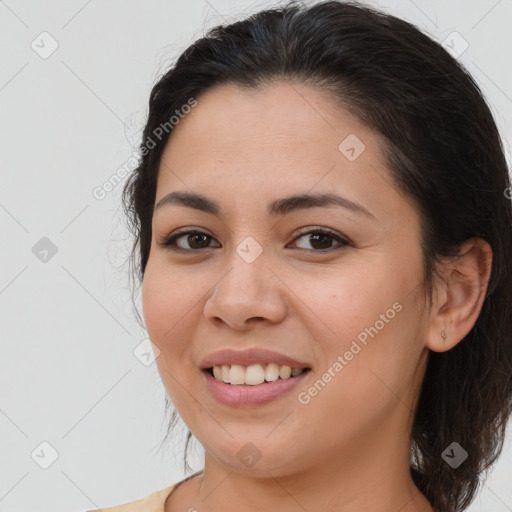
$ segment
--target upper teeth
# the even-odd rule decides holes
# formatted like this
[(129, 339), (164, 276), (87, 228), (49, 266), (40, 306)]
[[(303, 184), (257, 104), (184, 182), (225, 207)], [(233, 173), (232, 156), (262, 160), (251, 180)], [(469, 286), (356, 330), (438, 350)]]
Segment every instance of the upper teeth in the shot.
[(280, 366), (270, 362), (265, 369), (263, 365), (257, 364), (247, 366), (237, 365), (219, 365), (213, 366), (213, 374), (216, 379), (225, 383), (236, 385), (256, 385), (261, 384), (265, 381), (269, 382), (277, 380), (278, 378), (285, 379), (296, 376), (305, 371), (305, 368), (292, 368), (289, 366)]

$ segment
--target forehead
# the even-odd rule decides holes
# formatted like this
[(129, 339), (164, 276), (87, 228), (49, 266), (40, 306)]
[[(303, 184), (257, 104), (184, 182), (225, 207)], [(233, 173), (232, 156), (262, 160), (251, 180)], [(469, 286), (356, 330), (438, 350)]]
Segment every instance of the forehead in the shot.
[(197, 98), (197, 104), (174, 128), (162, 156), (158, 180), (157, 201), (170, 191), (188, 189), (206, 195), (229, 198), (241, 205), (247, 200), (261, 198), (278, 198), (290, 194), (312, 190), (318, 192), (338, 191), (368, 206), (369, 211), (397, 207), (396, 202), (402, 200), (392, 186), (382, 149), (380, 137), (322, 91), (302, 84), (276, 82), (255, 90), (246, 90), (232, 84), (222, 84), (206, 91)]
[(197, 106), (187, 115), (182, 118), (171, 134), (171, 138), (180, 140), (191, 135), (195, 136), (196, 140), (178, 148), (182, 152), (192, 153), (201, 152), (204, 148), (235, 152), (250, 152), (252, 148), (259, 149), (282, 145), (293, 144), (295, 150), (300, 146), (310, 146), (306, 149), (311, 153), (314, 145), (320, 151), (331, 150), (338, 151), (336, 140), (353, 132), (358, 132), (366, 138), (368, 129), (325, 92), (302, 84), (287, 82), (273, 82), (256, 89), (245, 89), (233, 84), (222, 84), (207, 90), (197, 98)]

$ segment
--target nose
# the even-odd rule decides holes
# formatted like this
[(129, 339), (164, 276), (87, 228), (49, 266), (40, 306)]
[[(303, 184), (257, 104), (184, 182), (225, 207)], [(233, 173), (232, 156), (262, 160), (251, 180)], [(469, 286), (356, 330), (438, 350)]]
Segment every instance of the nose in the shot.
[(280, 323), (285, 317), (287, 312), (286, 287), (279, 278), (277, 270), (272, 268), (263, 253), (254, 261), (249, 263), (235, 253), (229, 261), (228, 268), (217, 282), (205, 304), (204, 314), (207, 319), (219, 326), (226, 325), (235, 330), (245, 331), (251, 328), (254, 324), (266, 321), (270, 323)]

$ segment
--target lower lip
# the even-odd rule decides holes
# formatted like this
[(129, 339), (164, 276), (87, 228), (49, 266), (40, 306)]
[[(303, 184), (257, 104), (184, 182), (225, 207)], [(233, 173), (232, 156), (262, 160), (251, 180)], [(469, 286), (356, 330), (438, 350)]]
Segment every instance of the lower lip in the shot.
[(267, 403), (280, 397), (302, 382), (305, 377), (310, 373), (310, 369), (297, 376), (287, 379), (279, 379), (275, 381), (256, 385), (233, 385), (224, 383), (214, 378), (207, 370), (203, 371), (205, 376), (207, 385), (214, 398), (223, 404), (233, 407), (242, 407), (260, 405)]

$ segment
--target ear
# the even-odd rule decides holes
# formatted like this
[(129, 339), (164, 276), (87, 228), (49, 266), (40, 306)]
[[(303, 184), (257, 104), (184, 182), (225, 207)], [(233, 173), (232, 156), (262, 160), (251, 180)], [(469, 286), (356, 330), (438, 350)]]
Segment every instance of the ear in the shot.
[[(492, 266), (492, 249), (487, 242), (479, 238), (475, 238), (466, 241), (461, 247), (461, 255), (450, 259), (442, 266), (441, 278), (435, 287), (433, 306), (425, 345), (431, 350), (437, 352), (448, 351), (463, 339), (472, 329), (480, 313), (486, 294)], [(444, 331), (445, 337), (440, 334)]]

